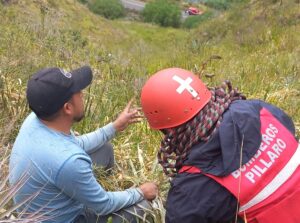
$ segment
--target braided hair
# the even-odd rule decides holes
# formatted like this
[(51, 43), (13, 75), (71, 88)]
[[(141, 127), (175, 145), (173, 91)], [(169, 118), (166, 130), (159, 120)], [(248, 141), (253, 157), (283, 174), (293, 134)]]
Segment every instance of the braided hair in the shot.
[(222, 116), (232, 102), (236, 100), (244, 100), (247, 98), (235, 88), (233, 90), (231, 83), (228, 81), (224, 81), (221, 86), (210, 89), (212, 96), (209, 102), (190, 120), (179, 126), (162, 130), (165, 136), (161, 142), (161, 147), (158, 153), (158, 161), (162, 166), (165, 174), (170, 177), (174, 177), (179, 169), (181, 168), (183, 162), (186, 158), (192, 146), (200, 142), (207, 142), (219, 126), (222, 120)]

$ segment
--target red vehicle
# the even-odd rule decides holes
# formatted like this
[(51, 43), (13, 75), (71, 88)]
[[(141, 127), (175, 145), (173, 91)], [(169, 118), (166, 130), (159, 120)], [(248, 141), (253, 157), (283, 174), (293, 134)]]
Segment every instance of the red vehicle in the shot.
[(186, 14), (187, 13), (190, 15), (197, 15), (201, 14), (201, 11), (198, 9), (194, 7), (190, 7), (186, 10)]

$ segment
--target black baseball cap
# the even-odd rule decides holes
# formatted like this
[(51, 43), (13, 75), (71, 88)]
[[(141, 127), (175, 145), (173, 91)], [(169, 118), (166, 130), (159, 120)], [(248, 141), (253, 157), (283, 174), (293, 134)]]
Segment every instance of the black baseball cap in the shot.
[(93, 77), (91, 68), (88, 66), (85, 66), (69, 72), (67, 72), (60, 68), (55, 67), (51, 68), (46, 68), (39, 71), (32, 76), (29, 80), (27, 84), (27, 89), (26, 94), (30, 109), (35, 112), (37, 116), (42, 117), (46, 117), (56, 113), (68, 100), (70, 100), (73, 94), (78, 92), (87, 87), (91, 82)]

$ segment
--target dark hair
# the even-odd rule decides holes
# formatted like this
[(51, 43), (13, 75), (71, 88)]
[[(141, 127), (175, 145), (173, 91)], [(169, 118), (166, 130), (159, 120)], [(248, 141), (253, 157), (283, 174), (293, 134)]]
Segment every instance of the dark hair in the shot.
[(39, 119), (46, 121), (52, 121), (56, 119), (58, 117), (59, 117), (61, 110), (60, 108), (58, 111), (53, 114), (49, 115), (44, 115), (46, 114), (42, 115), (44, 114), (39, 114), (35, 112), (35, 113)]
[[(49, 115), (38, 114), (36, 111), (35, 113), (39, 119), (47, 121), (52, 121), (56, 119), (56, 118), (60, 116), (61, 111), (63, 107), (61, 107), (58, 111), (53, 114)], [(70, 103), (73, 104), (73, 97), (74, 93), (71, 97), (66, 103)]]

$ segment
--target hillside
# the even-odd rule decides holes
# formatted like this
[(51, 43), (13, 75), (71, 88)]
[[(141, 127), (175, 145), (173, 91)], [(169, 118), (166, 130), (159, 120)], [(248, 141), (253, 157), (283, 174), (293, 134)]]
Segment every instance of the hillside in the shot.
[[(295, 0), (281, 1), (266, 0), (262, 1), (253, 0), (246, 3), (237, 5), (216, 18), (203, 23), (197, 28), (193, 30), (162, 28), (154, 25), (122, 20), (107, 20), (90, 12), (85, 6), (74, 0), (35, 0), (14, 0), (8, 4), (0, 3), (0, 50), (1, 130), (2, 146), (0, 164), (4, 174), (7, 170), (6, 161), (12, 143), (21, 122), (28, 113), (24, 94), (26, 82), (29, 76), (39, 69), (49, 66), (59, 66), (69, 70), (84, 64), (91, 64), (95, 77), (92, 86), (86, 92), (86, 117), (84, 121), (75, 126), (75, 130), (81, 133), (92, 130), (113, 120), (131, 98), (135, 98), (135, 103), (139, 106), (139, 92), (148, 76), (160, 69), (174, 66), (189, 69), (200, 75), (209, 86), (219, 85), (224, 79), (230, 79), (234, 87), (238, 87), (249, 98), (259, 98), (282, 108), (291, 116), (295, 123), (298, 137), (300, 133), (300, 2)], [(115, 148), (117, 166), (113, 175), (103, 179), (101, 171), (96, 170), (103, 187), (112, 190), (127, 188), (148, 180), (158, 181), (161, 190), (160, 197), (164, 202), (169, 184), (156, 160), (156, 154), (160, 144), (161, 135), (157, 132), (151, 131), (145, 121), (131, 127), (113, 140)], [(163, 207), (158, 205), (158, 215), (163, 215)]]
[[(1, 35), (1, 59), (0, 64), (3, 77), (12, 78), (19, 78), (25, 82), (27, 77), (39, 68), (47, 66), (63, 66), (67, 68), (77, 67), (80, 64), (90, 64), (94, 69), (95, 75), (102, 76), (102, 80), (113, 78), (111, 80), (137, 77), (150, 73), (157, 69), (157, 66), (165, 67), (167, 62), (173, 57), (168, 54), (175, 48), (183, 47), (182, 43), (189, 34), (181, 30), (165, 29), (150, 25), (125, 21), (109, 21), (99, 16), (94, 15), (84, 6), (77, 2), (67, 0), (58, 4), (53, 1), (20, 1), (6, 5), (1, 5), (0, 11), (1, 19), (0, 23)], [(10, 115), (14, 116), (17, 111), (12, 111)], [(112, 112), (108, 110), (108, 115)]]
[(213, 64), (208, 68), (207, 72), (213, 72), (218, 75), (222, 74), (220, 78), (228, 78), (234, 80), (247, 95), (253, 98), (260, 98), (280, 106), (285, 110), (297, 121), (300, 117), (299, 107), (300, 103), (299, 91), (300, 89), (300, 65), (298, 62), (300, 54), (300, 49), (299, 45), (300, 41), (300, 4), (296, 1), (288, 1), (284, 2), (278, 1), (252, 1), (248, 4), (235, 8), (223, 16), (208, 22), (199, 28), (191, 39), (194, 44), (192, 49), (201, 53), (201, 55), (206, 55), (215, 54), (220, 55), (223, 59), (219, 62)]
[[(63, 50), (67, 54), (77, 55), (90, 48), (94, 48), (98, 50), (94, 54), (99, 56), (103, 53), (108, 52), (123, 55), (115, 55), (124, 58), (133, 58), (135, 54), (136, 47), (143, 48), (144, 54), (150, 59), (162, 46), (170, 48), (172, 46), (170, 42), (179, 39), (184, 39), (188, 34), (180, 30), (163, 29), (149, 25), (119, 21), (115, 22), (109, 21), (99, 16), (92, 14), (85, 6), (73, 1), (63, 1), (59, 4), (54, 1), (37, 1), (34, 3), (31, 1), (19, 1), (19, 3), (6, 6), (1, 6), (1, 13), (2, 19), (1, 24), (5, 30), (3, 38), (8, 38), (12, 31), (21, 36), (16, 36), (11, 44), (18, 44), (23, 43), (15, 49), (25, 48), (24, 43), (33, 43), (35, 39), (40, 41), (39, 47), (42, 53), (46, 51), (59, 51)], [(71, 55), (64, 55), (63, 61)], [(91, 57), (83, 58), (83, 60), (90, 59)], [(147, 49), (153, 53), (149, 55)], [(48, 49), (43, 51), (46, 47)]]

